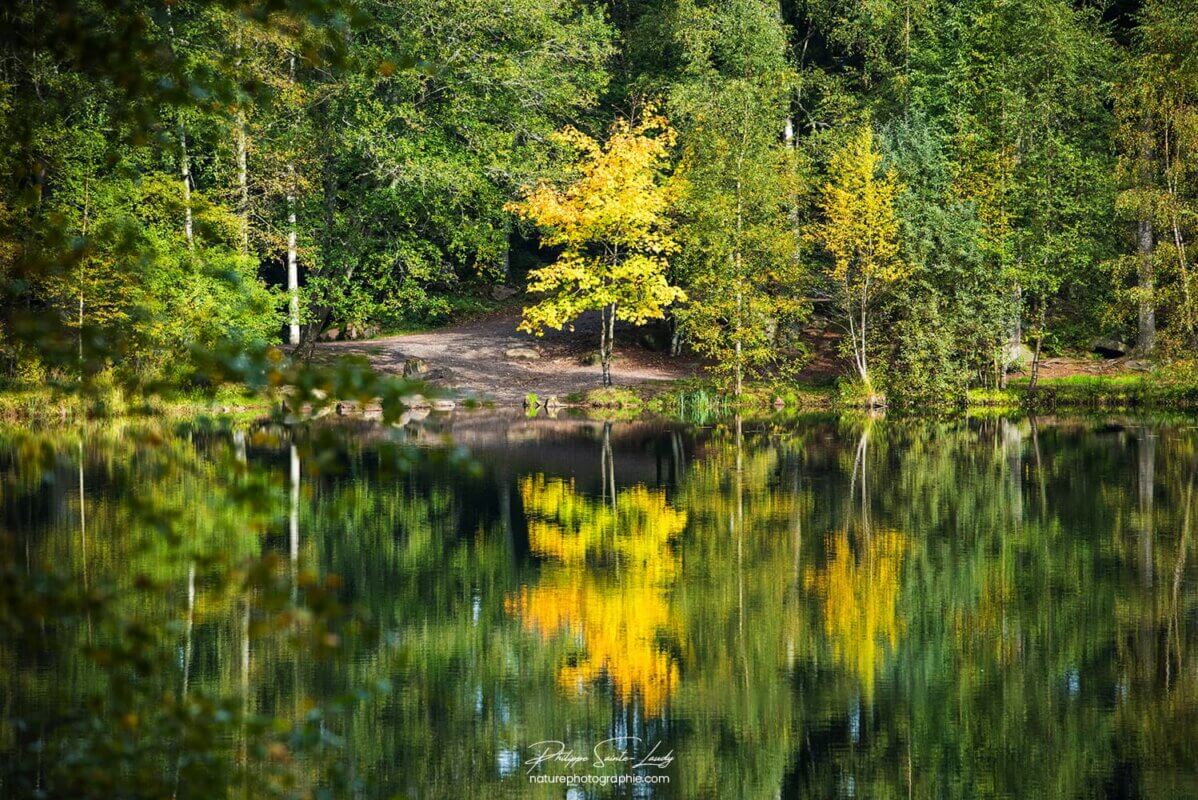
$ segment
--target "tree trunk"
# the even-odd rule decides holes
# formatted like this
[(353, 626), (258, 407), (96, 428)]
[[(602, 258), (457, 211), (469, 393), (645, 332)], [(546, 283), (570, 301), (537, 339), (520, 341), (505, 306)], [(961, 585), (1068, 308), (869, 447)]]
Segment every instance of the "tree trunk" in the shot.
[(1138, 330), (1136, 350), (1142, 356), (1148, 356), (1153, 352), (1155, 344), (1156, 326), (1154, 298), (1154, 276), (1153, 261), (1154, 233), (1152, 219), (1146, 215), (1138, 223), (1137, 243), (1138, 247)]
[(1010, 333), (1005, 345), (1000, 346), (999, 388), (1005, 389), (1008, 384), (1008, 368), (1013, 358), (1018, 356), (1023, 344), (1023, 329), (1022, 312), (1023, 302), (1022, 287), (1018, 283), (1013, 288), (1014, 304), (1014, 313), (1010, 323)]
[(300, 330), (298, 280), (297, 249), (296, 216), (294, 208), (294, 198), (293, 194), (288, 194), (287, 200), (289, 209), (289, 225), (287, 251), (287, 270), (289, 313), (289, 344), (294, 345), (300, 344)]
[[(736, 315), (737, 313), (735, 348), (735, 380), (734, 397), (739, 401), (742, 394), (743, 371), (742, 366), (742, 336), (741, 336), (743, 296), (742, 290), (738, 286), (736, 300)], [(737, 259), (739, 264), (739, 253)]]
[(869, 386), (868, 372), (867, 329), (867, 295), (863, 291), (860, 310), (860, 340), (858, 348), (858, 364), (861, 380), (865, 386)]
[(602, 308), (601, 331), (601, 344), (600, 357), (602, 369), (602, 386), (607, 387), (612, 386), (610, 371), (610, 364), (613, 350), (614, 326), (616, 311), (616, 304), (612, 303)]
[(240, 222), (241, 255), (249, 255), (249, 215), (248, 168), (247, 139), (244, 111), (239, 110), (236, 116), (235, 129), (235, 142), (238, 176), (238, 187), (239, 191), (237, 212)]
[[(189, 250), (194, 248), (193, 227), (193, 217), (191, 197), (191, 179), (185, 127), (183, 121), (183, 115), (180, 110), (177, 115), (177, 126), (180, 144), (180, 170), (183, 187), (184, 203), (184, 229), (186, 242)], [(175, 47), (175, 30), (173, 24), (173, 18), (170, 4), (167, 4), (166, 9), (170, 47), (173, 56)]]
[[(317, 111), (320, 125), (323, 207), (323, 228), (318, 238), (319, 246), (323, 257), (320, 261), (326, 273), (330, 273), (341, 257), (341, 253), (336, 236), (337, 175), (333, 165), (334, 134), (327, 110), (320, 104)], [(316, 342), (330, 323), (331, 309), (328, 305), (316, 302), (317, 298), (310, 298), (310, 320), (307, 325), (301, 327), (301, 341), (307, 345), (294, 353), (308, 361), (314, 353)], [(354, 267), (351, 261), (346, 269), (344, 279), (348, 283), (352, 278)]]
[(511, 282), (511, 251), (512, 225), (510, 219), (504, 225), (504, 251), (502, 264), (503, 282), (506, 284)]
[(1170, 219), (1175, 251), (1178, 263), (1183, 299), (1182, 318), (1186, 333), (1187, 344), (1193, 346), (1195, 337), (1194, 309), (1192, 300), (1185, 240), (1182, 235), (1178, 212), (1180, 204), (1178, 177), (1174, 165), (1182, 156), (1180, 143), (1176, 141), (1171, 147), (1166, 141), (1164, 171), (1169, 199)]
[(184, 203), (184, 227), (186, 243), (189, 250), (194, 249), (193, 218), (191, 191), (191, 178), (186, 134), (180, 114), (179, 128), (180, 148), (180, 169), (183, 189)]
[(1041, 357), (1042, 343), (1044, 335), (1046, 322), (1046, 317), (1045, 302), (1041, 301), (1039, 309), (1039, 313), (1036, 334), (1036, 342), (1031, 365), (1031, 370), (1028, 391), (1029, 395), (1035, 392), (1037, 387)]
[[(79, 376), (82, 381), (85, 370), (84, 361), (84, 323), (85, 301), (85, 275), (84, 270), (85, 259), (81, 259), (79, 263), (78, 332), (78, 348)], [(90, 223), (90, 180), (84, 179), (84, 201), (81, 233), (84, 240), (88, 238)]]
[(608, 307), (604, 305), (601, 309), (601, 321), (599, 357), (603, 376), (602, 381), (603, 386), (608, 386), (608, 371), (609, 367), (606, 360), (607, 344), (607, 319)]
[[(289, 343), (294, 346), (300, 343), (299, 305), (297, 251), (297, 225), (295, 207), (295, 169), (293, 163), (288, 165), (289, 181), (287, 198), (288, 216), (287, 271), (289, 310)], [(289, 63), (290, 80), (294, 83), (295, 71), (295, 58), (292, 54)]]
[[(1193, 314), (1193, 305), (1190, 288), (1189, 272), (1184, 239), (1181, 234), (1180, 224), (1175, 210), (1172, 216), (1172, 230), (1176, 255), (1180, 273), (1183, 298), (1183, 320), (1186, 330), (1188, 343), (1193, 344), (1195, 329)], [(1174, 198), (1173, 203), (1179, 202)]]
[[(248, 149), (245, 110), (240, 105), (236, 110), (234, 122), (234, 133), (238, 178), (238, 193), (237, 212), (240, 223), (240, 246), (242, 255), (249, 255), (249, 203), (248, 180)], [(240, 76), (242, 64), (242, 32), (238, 29), (235, 45), (235, 72)]]
[[(1156, 328), (1154, 290), (1155, 282), (1153, 255), (1155, 244), (1155, 234), (1153, 220), (1153, 208), (1141, 206), (1137, 228), (1137, 244), (1138, 266), (1137, 276), (1138, 300), (1138, 327), (1136, 348), (1138, 355), (1147, 356), (1154, 351)], [(1138, 188), (1145, 189), (1152, 187), (1154, 182), (1155, 156), (1154, 136), (1151, 114), (1145, 113), (1139, 125), (1139, 139), (1140, 145), (1138, 154), (1137, 177)]]
[(737, 176), (735, 185), (736, 203), (736, 249), (733, 256), (734, 273), (736, 284), (735, 343), (735, 380), (734, 397), (739, 402), (742, 393), (743, 371), (743, 321), (744, 285), (743, 260), (741, 252), (744, 222), (741, 171), (744, 161), (744, 152), (743, 147), (737, 159)]
[(1002, 388), (1006, 388), (1007, 382), (1007, 367), (1011, 362), (1012, 356), (1019, 353), (1023, 345), (1023, 323), (1022, 316), (1023, 302), (1022, 287), (1017, 283), (1014, 288), (1014, 296), (1015, 306), (1014, 314), (1011, 324), (1011, 332), (1008, 347), (1003, 355), (1002, 378)]
[(672, 308), (667, 310), (667, 319), (670, 332), (670, 340), (669, 353), (671, 357), (680, 357), (682, 345), (682, 329), (677, 317)]
[(608, 322), (608, 334), (607, 339), (608, 343), (607, 362), (609, 366), (608, 373), (608, 386), (612, 385), (610, 374), (610, 364), (614, 351), (614, 329), (616, 318), (617, 306), (614, 302), (611, 306)]

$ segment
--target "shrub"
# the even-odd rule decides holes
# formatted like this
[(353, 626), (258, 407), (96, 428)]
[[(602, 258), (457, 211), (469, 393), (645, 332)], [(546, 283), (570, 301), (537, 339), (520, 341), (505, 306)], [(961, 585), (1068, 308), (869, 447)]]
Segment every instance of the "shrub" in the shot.
[(892, 359), (886, 371), (884, 384), (889, 401), (898, 407), (915, 408), (946, 408), (962, 406), (965, 402), (969, 375), (955, 345), (956, 337), (938, 302), (913, 305), (906, 317), (896, 325), (894, 333), (895, 344)]

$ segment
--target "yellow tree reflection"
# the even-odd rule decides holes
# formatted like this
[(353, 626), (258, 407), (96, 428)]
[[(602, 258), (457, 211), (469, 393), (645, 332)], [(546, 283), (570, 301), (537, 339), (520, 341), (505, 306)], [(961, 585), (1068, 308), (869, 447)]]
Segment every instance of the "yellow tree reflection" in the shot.
[(519, 617), (526, 629), (537, 631), (545, 640), (567, 634), (581, 650), (558, 670), (558, 683), (567, 691), (583, 694), (599, 677), (606, 676), (619, 697), (627, 702), (639, 696), (647, 714), (658, 714), (678, 683), (677, 660), (661, 646), (663, 640), (680, 637), (679, 619), (670, 609), (668, 591), (680, 568), (674, 541), (686, 526), (686, 513), (670, 506), (663, 492), (638, 485), (618, 492), (608, 504), (578, 494), (572, 481), (537, 476), (522, 479), (520, 489), (527, 519), (532, 551), (552, 562), (536, 587), (526, 587), (506, 601), (507, 612)]
[(830, 552), (826, 566), (819, 570), (808, 570), (804, 583), (820, 600), (823, 613), (823, 625), (835, 660), (858, 677), (866, 697), (872, 696), (876, 676), (884, 664), (886, 656), (895, 649), (902, 633), (902, 625), (897, 610), (902, 565), (907, 547), (906, 537), (896, 531), (878, 531), (863, 539), (860, 556), (853, 551), (847, 531), (842, 531), (830, 540)]

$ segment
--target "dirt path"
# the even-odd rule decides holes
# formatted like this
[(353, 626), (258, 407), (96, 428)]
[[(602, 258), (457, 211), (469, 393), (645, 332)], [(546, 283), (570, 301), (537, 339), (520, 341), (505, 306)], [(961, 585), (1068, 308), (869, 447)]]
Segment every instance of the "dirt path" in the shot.
[[(419, 358), (427, 363), (426, 380), (463, 396), (489, 399), (502, 404), (520, 403), (530, 391), (542, 397), (588, 391), (601, 385), (600, 365), (584, 365), (583, 358), (598, 349), (599, 323), (598, 314), (586, 315), (575, 325), (575, 331), (548, 332), (541, 339), (518, 331), (519, 313), (511, 311), (427, 332), (360, 341), (321, 343), (316, 351), (322, 355), (364, 354), (378, 370), (402, 375), (406, 359)], [(611, 369), (616, 386), (638, 386), (675, 380), (697, 374), (702, 364), (692, 357), (671, 358), (663, 353), (652, 352), (641, 345), (633, 328), (617, 329), (617, 348)], [(522, 359), (519, 352), (531, 349), (539, 355), (534, 359)]]
[[(492, 400), (502, 405), (518, 405), (528, 393), (563, 398), (573, 393), (584, 393), (601, 385), (601, 370), (598, 364), (586, 365), (583, 360), (598, 349), (599, 314), (584, 315), (571, 331), (549, 331), (541, 338), (516, 331), (520, 311), (513, 310), (430, 331), (361, 341), (320, 343), (316, 351), (321, 356), (356, 354), (366, 356), (377, 370), (402, 375), (406, 359), (415, 358), (425, 361), (428, 371), (423, 378), (460, 396)], [(703, 371), (703, 361), (693, 356), (673, 357), (647, 349), (640, 340), (641, 333), (630, 326), (618, 326), (616, 351), (611, 371), (615, 385), (645, 387), (700, 375)], [(811, 326), (805, 333), (809, 359), (797, 376), (799, 380), (825, 382), (847, 373), (847, 367), (838, 351), (839, 335), (826, 326)], [(1054, 378), (1075, 375), (1112, 375), (1128, 372), (1134, 363), (1125, 358), (1105, 360), (1067, 357), (1045, 359), (1041, 366), (1041, 377)], [(520, 357), (531, 350), (537, 358)]]

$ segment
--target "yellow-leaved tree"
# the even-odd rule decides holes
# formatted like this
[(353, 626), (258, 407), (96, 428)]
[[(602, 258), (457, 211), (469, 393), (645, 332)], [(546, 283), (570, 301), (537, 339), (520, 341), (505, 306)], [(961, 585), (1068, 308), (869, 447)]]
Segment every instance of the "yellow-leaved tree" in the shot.
[(635, 124), (623, 119), (615, 121), (604, 144), (570, 126), (555, 134), (555, 139), (573, 152), (575, 161), (572, 177), (563, 187), (543, 181), (522, 200), (508, 204), (507, 209), (535, 223), (543, 232), (543, 245), (563, 248), (556, 262), (531, 272), (528, 289), (543, 298), (525, 309), (520, 329), (541, 335), (545, 328), (561, 329), (587, 311), (601, 311), (600, 357), (604, 386), (611, 386), (610, 368), (616, 319), (640, 324), (663, 315), (666, 306), (686, 298), (681, 289), (670, 285), (666, 277), (669, 255), (677, 250), (666, 215), (671, 201), (663, 173), (676, 135), (666, 119), (650, 105)]
[(822, 189), (820, 200), (821, 221), (813, 227), (812, 238), (833, 256), (833, 264), (828, 276), (834, 302), (845, 317), (854, 364), (866, 391), (872, 395), (872, 386), (868, 370), (870, 311), (890, 287), (905, 276), (907, 268), (900, 254), (898, 239), (899, 228), (893, 204), (900, 188), (893, 173), (880, 170), (881, 155), (876, 149), (872, 128), (866, 123), (831, 157), (828, 181)]

